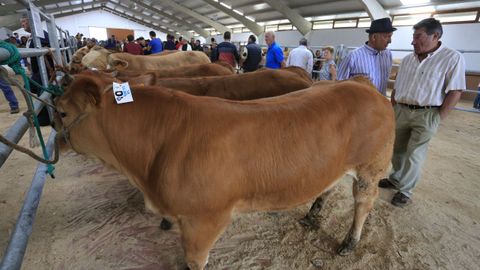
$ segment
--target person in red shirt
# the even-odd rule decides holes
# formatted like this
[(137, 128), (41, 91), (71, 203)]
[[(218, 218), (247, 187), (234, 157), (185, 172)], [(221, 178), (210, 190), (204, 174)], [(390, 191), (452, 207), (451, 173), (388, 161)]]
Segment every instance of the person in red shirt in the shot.
[(124, 46), (124, 50), (123, 51), (131, 54), (138, 55), (142, 55), (144, 54), (141, 45), (140, 45), (135, 42), (134, 41), (134, 37), (133, 35), (129, 35), (127, 36), (128, 44), (127, 42)]

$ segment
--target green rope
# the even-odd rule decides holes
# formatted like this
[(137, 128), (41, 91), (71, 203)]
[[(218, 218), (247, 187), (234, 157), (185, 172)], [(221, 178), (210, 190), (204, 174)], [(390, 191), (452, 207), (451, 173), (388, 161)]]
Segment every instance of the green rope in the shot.
[[(13, 69), (15, 73), (21, 75), (24, 81), (25, 85), (25, 89), (30, 92), (30, 81), (25, 72), (24, 68), (20, 65), (21, 56), (17, 48), (12, 44), (0, 40), (0, 48), (6, 49), (10, 54), (10, 58), (4, 61), (0, 62), (0, 65), (7, 65)], [(42, 148), (42, 152), (45, 159), (49, 161), (49, 159), (45, 144), (40, 128), (37, 115), (33, 112), (33, 119), (37, 134), (39, 138), (40, 144)], [(54, 173), (54, 166), (48, 163), (47, 168), (48, 174), (54, 179), (53, 171)], [(33, 101), (31, 97), (27, 95), (28, 100), (26, 101), (32, 104), (33, 109)], [(40, 88), (46, 90), (42, 85)]]
[(40, 84), (30, 78), (29, 79), (30, 83), (32, 84), (41, 90), (40, 94), (44, 92), (45, 91), (50, 93), (56, 96), (60, 96), (63, 95), (63, 89), (59, 86), (50, 84), (47, 88), (44, 87)]

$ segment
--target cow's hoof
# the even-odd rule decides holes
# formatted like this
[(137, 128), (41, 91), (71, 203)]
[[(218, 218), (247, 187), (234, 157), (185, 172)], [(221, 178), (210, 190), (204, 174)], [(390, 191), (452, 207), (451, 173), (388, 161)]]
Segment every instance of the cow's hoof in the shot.
[(314, 230), (318, 230), (319, 228), (318, 222), (312, 218), (306, 217), (304, 217), (298, 221), (301, 225), (308, 229)]
[(173, 225), (171, 222), (164, 218), (163, 218), (161, 222), (160, 227), (161, 229), (167, 231), (171, 229)]
[(349, 255), (353, 252), (354, 248), (354, 245), (342, 243), (340, 247), (337, 249), (337, 253), (341, 256), (345, 256)]

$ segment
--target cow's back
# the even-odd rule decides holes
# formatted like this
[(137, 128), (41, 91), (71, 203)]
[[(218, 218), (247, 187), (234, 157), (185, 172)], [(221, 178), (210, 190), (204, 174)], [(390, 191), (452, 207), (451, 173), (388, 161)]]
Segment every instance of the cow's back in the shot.
[(204, 52), (196, 51), (189, 51), (185, 52), (181, 51), (182, 52), (172, 53), (164, 55), (134, 55), (126, 53), (115, 53), (110, 55), (108, 61), (111, 66), (120, 69), (138, 71), (152, 70), (181, 67), (192, 64), (210, 63), (211, 62)]
[(194, 95), (200, 95), (211, 96), (234, 100), (248, 100), (282, 95), (294, 91), (305, 89), (311, 86), (311, 81), (298, 76), (294, 73), (284, 70), (279, 70), (267, 69), (262, 71), (224, 76), (216, 76), (192, 78), (176, 78), (158, 79), (155, 84), (161, 86), (178, 90)]

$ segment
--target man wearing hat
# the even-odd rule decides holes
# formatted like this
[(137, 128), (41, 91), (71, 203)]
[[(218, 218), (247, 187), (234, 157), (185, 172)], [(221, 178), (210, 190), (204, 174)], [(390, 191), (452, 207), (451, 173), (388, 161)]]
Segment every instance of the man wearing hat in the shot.
[(367, 76), (376, 87), (381, 94), (386, 95), (386, 91), (388, 80), (392, 65), (392, 53), (386, 48), (391, 41), (392, 33), (398, 29), (392, 27), (392, 21), (388, 18), (383, 18), (372, 21), (370, 28), (365, 31), (369, 34), (368, 42), (367, 42), (361, 47), (353, 51), (340, 63), (337, 75), (337, 80), (343, 80), (348, 79), (356, 75), (360, 75)]

